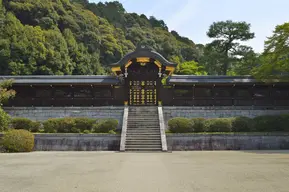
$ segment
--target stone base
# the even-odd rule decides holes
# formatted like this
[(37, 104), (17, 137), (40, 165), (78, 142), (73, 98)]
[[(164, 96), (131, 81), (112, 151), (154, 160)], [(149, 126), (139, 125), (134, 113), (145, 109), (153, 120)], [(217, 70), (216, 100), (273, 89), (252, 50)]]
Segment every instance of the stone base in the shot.
[(276, 150), (289, 149), (289, 134), (262, 134), (249, 133), (245, 134), (167, 134), (167, 140), (168, 150), (172, 151), (193, 150)]

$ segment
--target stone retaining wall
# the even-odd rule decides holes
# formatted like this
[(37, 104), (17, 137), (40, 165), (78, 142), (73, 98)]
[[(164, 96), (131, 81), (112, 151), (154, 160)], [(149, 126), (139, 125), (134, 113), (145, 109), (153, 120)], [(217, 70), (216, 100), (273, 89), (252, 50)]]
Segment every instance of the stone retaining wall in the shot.
[(164, 105), (163, 110), (166, 126), (166, 128), (168, 128), (167, 124), (168, 120), (175, 117), (179, 117), (194, 118), (198, 117), (209, 118), (216, 118), (231, 117), (244, 116), (253, 118), (254, 117), (264, 115), (270, 115), (289, 114), (289, 109), (257, 109), (253, 107), (228, 107), (230, 106), (222, 107), (217, 106), (207, 107), (188, 107), (184, 106), (180, 107), (165, 106)]
[(167, 134), (167, 140), (168, 150), (172, 151), (185, 150), (274, 150), (289, 149), (289, 134), (262, 134), (249, 133), (245, 134)]
[(35, 145), (34, 150), (37, 151), (118, 151), (120, 146), (120, 135), (102, 134), (61, 134), (35, 134)]
[(52, 118), (73, 117), (79, 117), (102, 118), (111, 118), (116, 119), (119, 121), (118, 128), (120, 129), (122, 125), (122, 122), (124, 107), (115, 107), (108, 106), (104, 107), (4, 107), (4, 109), (10, 116), (15, 117), (21, 117), (28, 118), (33, 120), (42, 121)]

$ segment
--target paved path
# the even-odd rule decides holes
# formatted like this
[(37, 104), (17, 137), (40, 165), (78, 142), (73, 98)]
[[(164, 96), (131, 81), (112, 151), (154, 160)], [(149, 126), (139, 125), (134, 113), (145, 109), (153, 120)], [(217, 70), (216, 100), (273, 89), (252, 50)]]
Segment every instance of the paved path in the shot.
[(207, 192), (289, 192), (289, 152), (266, 152), (216, 151), (214, 152), (184, 152), (162, 153), (131, 153), (97, 152), (36, 152), (25, 154), (0, 154), (0, 192), (199, 192), (197, 191)]

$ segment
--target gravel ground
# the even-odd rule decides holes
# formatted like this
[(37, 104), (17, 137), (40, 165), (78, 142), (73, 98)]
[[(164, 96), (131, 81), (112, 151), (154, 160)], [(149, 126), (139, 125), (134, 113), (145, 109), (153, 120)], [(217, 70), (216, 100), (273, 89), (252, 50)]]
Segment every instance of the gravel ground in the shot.
[(289, 192), (289, 151), (212, 151), (203, 152), (147, 153), (91, 152), (36, 152), (24, 154), (0, 154), (0, 191), (3, 192), (186, 192), (212, 192)]

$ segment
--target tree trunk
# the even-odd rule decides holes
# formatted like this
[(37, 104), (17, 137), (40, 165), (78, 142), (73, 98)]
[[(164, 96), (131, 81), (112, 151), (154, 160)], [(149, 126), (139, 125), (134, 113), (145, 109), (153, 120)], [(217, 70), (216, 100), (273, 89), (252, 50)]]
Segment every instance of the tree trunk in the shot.
[(222, 69), (223, 67), (222, 71), (223, 69), (222, 74), (223, 75), (227, 75), (228, 67), (229, 63), (228, 50), (226, 50), (225, 53), (225, 58), (224, 63)]

